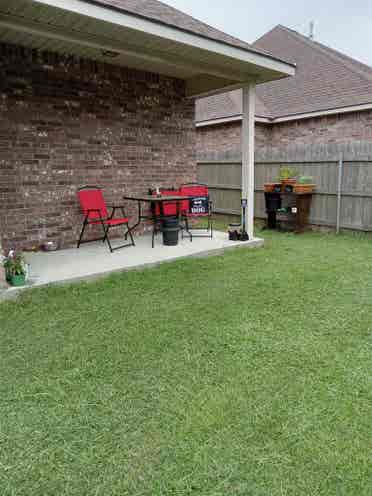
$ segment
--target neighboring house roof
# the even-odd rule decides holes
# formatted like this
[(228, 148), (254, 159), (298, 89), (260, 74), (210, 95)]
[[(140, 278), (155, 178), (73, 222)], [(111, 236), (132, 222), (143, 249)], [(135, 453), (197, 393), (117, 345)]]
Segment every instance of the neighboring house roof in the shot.
[[(336, 113), (338, 109), (348, 109), (372, 107), (372, 68), (326, 46), (283, 26), (277, 26), (255, 42), (253, 46), (258, 49), (268, 51), (276, 57), (284, 56), (288, 60), (297, 64), (297, 69), (294, 77), (257, 85), (257, 117), (263, 117), (270, 121), (291, 120), (304, 116), (309, 117), (313, 114)], [(242, 113), (241, 89), (230, 93), (198, 100), (196, 107), (196, 122), (204, 122), (227, 119), (232, 120)]]
[[(240, 120), (242, 113), (242, 90), (237, 90), (208, 97), (199, 99), (196, 103), (196, 122), (213, 121), (218, 121), (219, 119)], [(270, 118), (271, 113), (257, 93), (256, 100), (256, 117), (260, 117), (266, 119)]]
[[(217, 41), (236, 47), (262, 54), (278, 59), (271, 54), (254, 47), (246, 42), (225, 33), (201, 21), (158, 0), (87, 0), (91, 3), (110, 6), (116, 9), (164, 24)], [(286, 58), (279, 59), (286, 61)]]

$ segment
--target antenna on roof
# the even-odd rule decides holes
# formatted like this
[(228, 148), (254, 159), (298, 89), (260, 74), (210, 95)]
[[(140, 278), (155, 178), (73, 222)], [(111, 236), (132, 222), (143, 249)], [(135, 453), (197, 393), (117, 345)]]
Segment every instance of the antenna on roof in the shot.
[(314, 40), (314, 33), (315, 23), (316, 22), (312, 21), (310, 22), (309, 37), (312, 40)]

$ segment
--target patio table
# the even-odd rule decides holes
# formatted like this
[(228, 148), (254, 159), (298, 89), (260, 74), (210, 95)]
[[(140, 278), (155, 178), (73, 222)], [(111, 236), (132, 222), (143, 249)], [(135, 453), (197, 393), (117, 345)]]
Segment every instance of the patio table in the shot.
[[(176, 216), (179, 217), (181, 212), (180, 206), (182, 201), (189, 200), (189, 196), (173, 195), (165, 196), (141, 195), (136, 196), (125, 196), (123, 200), (132, 201), (136, 201), (138, 205), (138, 219), (136, 224), (132, 228), (132, 230), (136, 228), (140, 225), (143, 220), (151, 220), (155, 223), (164, 216), (164, 203), (175, 203), (177, 206), (177, 211)], [(156, 216), (156, 208), (154, 208), (151, 216), (145, 215), (142, 214), (142, 203), (148, 203), (151, 205), (159, 205), (160, 216)], [(152, 242), (152, 246), (154, 249), (154, 236), (153, 234)]]

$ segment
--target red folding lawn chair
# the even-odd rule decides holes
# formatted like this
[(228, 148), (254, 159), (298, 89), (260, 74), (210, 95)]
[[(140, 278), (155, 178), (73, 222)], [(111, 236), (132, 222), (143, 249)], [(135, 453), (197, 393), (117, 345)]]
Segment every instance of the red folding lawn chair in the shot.
[[(208, 186), (204, 184), (194, 183), (181, 185), (180, 192), (181, 196), (188, 196), (190, 200), (183, 201), (182, 206), (182, 217), (185, 223), (185, 229), (191, 239), (194, 237), (208, 237), (213, 238), (212, 202), (210, 199)], [(192, 226), (192, 234), (190, 231), (190, 220), (201, 218), (207, 219), (208, 222), (207, 227)], [(205, 231), (205, 234), (196, 234), (195, 231)]]
[[(107, 242), (111, 253), (124, 247), (135, 246), (135, 244), (131, 230), (129, 226), (129, 219), (125, 216), (124, 206), (109, 206), (112, 210), (109, 216), (101, 188), (94, 186), (86, 186), (78, 189), (78, 196), (82, 211), (85, 216), (81, 233), (78, 241), (77, 248), (82, 244), (94, 241), (100, 241)], [(109, 234), (110, 229), (114, 227), (120, 227), (124, 226), (128, 229), (123, 233), (126, 241), (129, 234), (131, 242), (117, 247), (113, 248), (110, 241)], [(103, 237), (92, 240), (82, 240), (86, 227), (90, 225), (102, 225)], [(115, 216), (117, 210), (120, 210), (122, 217)]]

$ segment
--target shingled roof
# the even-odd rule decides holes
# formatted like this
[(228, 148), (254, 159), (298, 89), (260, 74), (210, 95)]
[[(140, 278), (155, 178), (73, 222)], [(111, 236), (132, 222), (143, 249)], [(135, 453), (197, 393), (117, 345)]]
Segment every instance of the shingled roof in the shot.
[[(322, 44), (312, 40), (294, 31), (283, 26), (278, 26), (253, 43), (254, 48), (269, 52), (276, 57), (285, 57), (287, 61), (297, 63), (297, 69), (294, 77), (257, 85), (257, 116), (274, 120), (280, 118), (332, 110), (366, 104), (372, 104), (372, 68)], [(197, 102), (196, 111), (196, 118), (197, 122), (236, 117), (242, 113), (241, 91), (235, 91), (226, 94), (205, 98)]]
[[(218, 94), (213, 96), (199, 99), (196, 103), (196, 122), (212, 121), (220, 119), (228, 118), (232, 119), (241, 117), (242, 113), (242, 90), (236, 90), (225, 93)], [(261, 98), (257, 94), (256, 99), (256, 117), (272, 118), (272, 114), (266, 106)]]
[(269, 56), (271, 55), (239, 39), (229, 35), (202, 22), (158, 0), (87, 0), (93, 3), (103, 5), (156, 22), (177, 28), (184, 31), (199, 35), (206, 38), (240, 48)]

